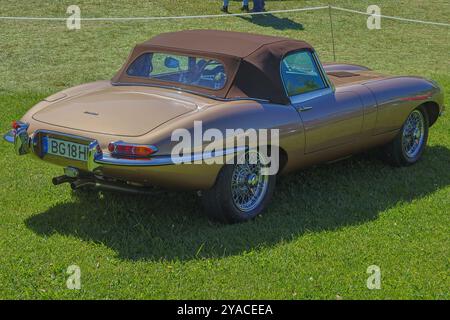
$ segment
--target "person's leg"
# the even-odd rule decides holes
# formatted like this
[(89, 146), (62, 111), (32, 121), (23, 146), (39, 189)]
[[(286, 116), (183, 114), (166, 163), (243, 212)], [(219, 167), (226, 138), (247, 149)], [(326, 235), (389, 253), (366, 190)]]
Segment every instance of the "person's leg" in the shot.
[(258, 12), (262, 11), (262, 9), (261, 0), (253, 0), (253, 10), (254, 12)]
[(241, 10), (244, 11), (249, 12), (249, 0), (243, 0), (242, 2), (242, 6)]
[(223, 8), (222, 6), (221, 11), (225, 12), (229, 12), (228, 11), (229, 0), (223, 0)]

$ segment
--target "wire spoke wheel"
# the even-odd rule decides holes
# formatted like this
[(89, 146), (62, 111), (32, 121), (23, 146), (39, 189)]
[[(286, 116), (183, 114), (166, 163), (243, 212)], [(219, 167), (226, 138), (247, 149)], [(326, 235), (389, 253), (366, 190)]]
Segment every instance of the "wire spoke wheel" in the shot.
[(263, 200), (267, 192), (269, 183), (269, 176), (262, 174), (262, 172), (266, 162), (262, 154), (254, 150), (250, 150), (239, 157), (232, 174), (231, 183), (231, 192), (234, 205), (242, 212), (249, 212), (256, 208)]
[(422, 114), (419, 110), (414, 110), (409, 116), (405, 123), (403, 128), (402, 139), (402, 144), (403, 150), (406, 156), (410, 158), (415, 158), (420, 151), (424, 142), (425, 132), (425, 120)]

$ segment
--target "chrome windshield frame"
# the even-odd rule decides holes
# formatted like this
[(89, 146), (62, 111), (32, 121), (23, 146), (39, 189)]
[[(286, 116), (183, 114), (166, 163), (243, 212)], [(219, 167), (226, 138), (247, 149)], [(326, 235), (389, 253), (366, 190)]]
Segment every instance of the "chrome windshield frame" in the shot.
[(303, 50), (299, 50), (291, 52), (282, 59), (281, 63), (283, 63), (285, 57), (291, 54), (295, 54), (297, 52), (311, 52), (312, 61), (316, 68), (325, 86), (326, 87), (322, 88), (308, 92), (290, 96), (289, 95), (285, 86), (282, 73), (281, 64), (280, 67), (280, 76), (286, 96), (288, 97), (292, 105), (296, 105), (315, 98), (333, 93), (335, 90), (335, 86), (330, 80), (325, 71), (315, 50), (310, 51), (305, 49), (301, 49)]

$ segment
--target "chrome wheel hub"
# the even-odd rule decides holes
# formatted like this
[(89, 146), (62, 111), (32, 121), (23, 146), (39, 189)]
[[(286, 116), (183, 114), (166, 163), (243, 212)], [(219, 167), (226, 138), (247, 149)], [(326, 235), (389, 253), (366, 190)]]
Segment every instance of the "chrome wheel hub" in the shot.
[(257, 185), (258, 181), (258, 176), (254, 173), (253, 173), (249, 175), (248, 174), (247, 181), (248, 186), (253, 187)]
[(263, 200), (268, 188), (269, 176), (261, 174), (264, 167), (261, 160), (263, 155), (256, 151), (248, 151), (240, 157), (245, 157), (243, 162), (238, 160), (233, 172), (231, 182), (231, 191), (234, 205), (241, 211), (248, 212), (256, 208)]
[(405, 123), (403, 128), (402, 141), (402, 146), (405, 153), (407, 157), (412, 158), (416, 157), (420, 151), (424, 142), (425, 125), (425, 121), (423, 116), (421, 112), (415, 109), (409, 116)]

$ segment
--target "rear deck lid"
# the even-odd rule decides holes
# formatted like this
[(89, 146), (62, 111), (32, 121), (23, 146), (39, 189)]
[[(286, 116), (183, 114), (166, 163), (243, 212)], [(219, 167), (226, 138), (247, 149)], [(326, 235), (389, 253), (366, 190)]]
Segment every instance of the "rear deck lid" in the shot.
[(147, 133), (164, 123), (170, 120), (197, 109), (197, 105), (191, 102), (167, 96), (163, 94), (145, 92), (145, 89), (129, 87), (113, 87), (57, 101), (33, 115), (33, 119), (56, 126), (89, 132), (122, 136), (139, 136)]

